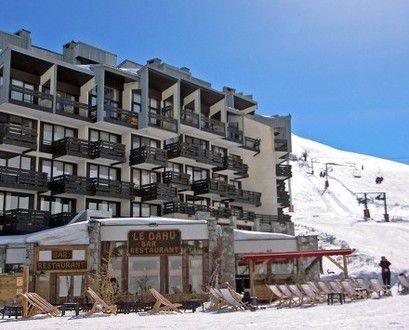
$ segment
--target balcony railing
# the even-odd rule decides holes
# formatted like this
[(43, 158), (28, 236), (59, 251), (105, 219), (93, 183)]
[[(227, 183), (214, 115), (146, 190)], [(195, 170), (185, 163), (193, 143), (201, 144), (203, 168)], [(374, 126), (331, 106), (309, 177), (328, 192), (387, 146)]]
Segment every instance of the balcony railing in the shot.
[(68, 224), (77, 214), (78, 213), (70, 212), (62, 212), (60, 213), (52, 214), (50, 218), (50, 227), (52, 228), (62, 226)]
[(278, 177), (291, 178), (292, 176), (292, 166), (290, 165), (276, 165), (276, 176)]
[(259, 139), (252, 138), (245, 136), (244, 138), (244, 142), (243, 146), (244, 148), (258, 152), (260, 152), (260, 148), (261, 140)]
[(112, 180), (99, 178), (91, 178), (89, 179), (91, 187), (92, 195), (114, 197), (124, 199), (130, 199), (133, 194), (133, 184), (129, 182), (125, 182), (116, 180)]
[(162, 182), (166, 184), (174, 185), (178, 186), (179, 190), (182, 188), (189, 189), (190, 189), (190, 175), (188, 174), (172, 171), (167, 171), (162, 173)]
[(91, 146), (90, 154), (92, 159), (102, 158), (114, 160), (122, 163), (126, 162), (126, 154), (125, 145), (120, 143), (111, 142), (102, 140), (90, 142)]
[(241, 130), (237, 127), (228, 125), (227, 130), (227, 138), (228, 140), (236, 142), (240, 144), (243, 144), (243, 131)]
[(257, 192), (244, 190), (238, 189), (236, 195), (234, 199), (234, 202), (249, 204), (254, 204), (252, 205), (260, 206), (261, 204), (261, 193)]
[(114, 160), (120, 162), (126, 162), (125, 152), (125, 145), (118, 143), (110, 142), (101, 140), (97, 141), (90, 141), (73, 137), (67, 137), (53, 142), (53, 153), (54, 157), (59, 157), (63, 156), (68, 155), (91, 159), (104, 158)]
[(0, 144), (7, 144), (25, 148), (32, 150), (35, 150), (37, 147), (37, 137), (38, 135), (36, 129), (10, 123), (0, 123)]
[(198, 114), (193, 112), (194, 111), (182, 110), (180, 116), (181, 124), (190, 126), (192, 127), (199, 128), (199, 116)]
[(163, 204), (163, 213), (165, 214), (180, 213), (180, 214), (193, 215), (197, 212), (200, 211), (206, 212), (210, 212), (210, 208), (206, 206), (202, 205), (197, 205), (192, 203), (180, 202), (167, 202)]
[(288, 152), (288, 141), (285, 139), (274, 139), (275, 151)]
[(224, 137), (225, 135), (225, 124), (219, 121), (209, 118), (202, 116), (200, 118), (200, 129), (211, 133), (219, 135)]
[(0, 222), (3, 226), (3, 232), (13, 234), (25, 234), (39, 231), (51, 228), (49, 224), (50, 220), (50, 213), (46, 211), (33, 210), (29, 209), (13, 209), (5, 211), (2, 217), (0, 217)]
[(284, 190), (278, 190), (277, 193), (277, 201), (280, 207), (285, 208), (283, 207), (288, 207), (290, 204), (290, 197), (288, 192)]
[(138, 114), (128, 110), (123, 109), (106, 105), (104, 107), (104, 121), (105, 121), (126, 126), (137, 129), (138, 127)]
[(223, 166), (223, 162), (224, 160), (223, 156), (219, 153), (208, 149), (203, 149), (197, 148), (196, 160), (202, 163), (208, 164), (213, 166), (214, 167), (219, 167)]
[(169, 131), (173, 132), (177, 132), (178, 124), (178, 120), (173, 118), (170, 114), (171, 112), (166, 108), (162, 109), (161, 113), (160, 113), (155, 109), (149, 109), (148, 118), (149, 127), (150, 126), (155, 127)]
[(135, 196), (140, 197), (143, 202), (148, 201), (165, 201), (170, 202), (170, 201), (174, 202), (179, 200), (178, 193), (178, 188), (174, 187), (164, 184), (158, 183), (152, 183), (150, 184), (146, 184), (134, 189)]
[(138, 148), (132, 149), (130, 152), (129, 161), (129, 165), (135, 165), (145, 163), (153, 164), (157, 167), (162, 167), (167, 166), (167, 151), (162, 149), (149, 146), (143, 146)]
[(37, 109), (49, 112), (51, 112), (53, 107), (53, 95), (47, 93), (36, 91), (32, 89), (29, 89), (14, 85), (10, 84), (10, 102), (26, 106), (30, 106)]
[(234, 216), (238, 219), (242, 220), (253, 221), (255, 217), (255, 216), (254, 212), (246, 211), (238, 209), (232, 208), (218, 207), (220, 208), (217, 208), (211, 209), (211, 215), (217, 218), (229, 218), (233, 216)]
[(44, 192), (48, 191), (47, 173), (45, 173), (15, 168), (10, 167), (0, 166), (0, 186), (12, 188), (22, 189), (26, 189), (39, 192)]
[(194, 181), (192, 185), (192, 189), (196, 195), (210, 194), (214, 194), (222, 196), (226, 198), (234, 198), (237, 193), (237, 188), (233, 185), (227, 183), (227, 182), (223, 181), (207, 179), (200, 180)]
[(50, 190), (51, 190), (52, 194), (61, 194), (65, 193), (69, 194), (86, 195), (92, 195), (93, 192), (91, 188), (90, 181), (88, 178), (79, 176), (71, 175), (64, 174), (64, 175), (57, 176), (51, 179), (49, 186)]
[(96, 109), (91, 106), (91, 105), (78, 102), (73, 100), (61, 98), (57, 98), (57, 113), (61, 115), (83, 120), (91, 122), (96, 122)]
[(248, 165), (243, 163), (242, 159), (235, 156), (227, 156), (223, 158), (223, 165), (214, 170), (215, 172), (220, 171), (229, 171), (236, 177), (242, 177), (240, 178), (248, 177)]

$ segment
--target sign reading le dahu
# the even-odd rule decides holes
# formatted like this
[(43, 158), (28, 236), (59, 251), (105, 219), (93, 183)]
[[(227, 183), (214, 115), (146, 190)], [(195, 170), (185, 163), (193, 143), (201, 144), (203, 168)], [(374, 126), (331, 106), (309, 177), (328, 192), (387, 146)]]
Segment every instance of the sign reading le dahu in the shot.
[(128, 251), (129, 255), (177, 255), (181, 253), (181, 234), (180, 230), (148, 230), (144, 231), (128, 231)]

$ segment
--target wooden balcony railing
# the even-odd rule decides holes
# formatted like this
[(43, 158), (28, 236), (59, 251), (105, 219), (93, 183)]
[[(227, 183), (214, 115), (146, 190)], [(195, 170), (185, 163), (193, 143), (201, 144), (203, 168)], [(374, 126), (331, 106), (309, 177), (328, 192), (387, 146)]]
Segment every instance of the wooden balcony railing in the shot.
[(146, 184), (139, 187), (135, 188), (134, 193), (135, 196), (140, 197), (142, 201), (152, 201), (156, 200), (161, 201), (175, 201), (179, 200), (178, 195), (178, 188), (174, 187), (164, 184), (158, 183), (153, 183), (149, 184)]
[(220, 121), (205, 117), (206, 116), (201, 116), (200, 119), (200, 129), (205, 131), (225, 137), (226, 130), (225, 129), (225, 124), (221, 122)]
[(93, 195), (102, 196), (114, 197), (124, 199), (130, 199), (133, 194), (133, 184), (130, 182), (125, 182), (117, 180), (113, 180), (98, 178), (90, 178), (89, 181), (91, 186), (91, 190)]
[(90, 105), (78, 102), (73, 100), (61, 98), (57, 98), (57, 112), (58, 114), (87, 121), (92, 122), (96, 122), (96, 109)]
[(27, 127), (24, 127), (20, 125), (9, 123), (0, 123), (0, 144), (8, 144), (33, 150), (37, 149), (37, 138), (38, 134), (36, 129)]
[(275, 151), (288, 152), (288, 141), (285, 139), (274, 139)]
[(0, 166), (0, 186), (21, 189), (26, 189), (39, 192), (44, 192), (48, 191), (48, 187), (47, 174), (45, 173), (10, 167)]
[(154, 165), (158, 167), (167, 166), (167, 150), (162, 149), (149, 146), (143, 146), (138, 148), (132, 149), (130, 152), (129, 161), (129, 165), (133, 165), (145, 163), (149, 163)]
[(190, 187), (190, 175), (188, 174), (172, 171), (167, 171), (162, 173), (162, 182), (166, 184), (173, 184), (181, 186)]
[(10, 102), (27, 106), (31, 106), (31, 107), (49, 112), (51, 112), (53, 107), (53, 95), (25, 88), (10, 84)]
[(65, 174), (63, 175), (57, 176), (51, 179), (49, 186), (50, 190), (51, 190), (52, 194), (60, 194), (65, 193), (83, 195), (92, 195), (93, 192), (91, 188), (90, 181), (88, 178), (74, 175), (69, 175)]
[(156, 109), (149, 109), (148, 118), (148, 122), (149, 126), (155, 127), (169, 131), (173, 132), (177, 132), (178, 124), (178, 120), (170, 116), (168, 111), (162, 110), (162, 112), (158, 113)]
[(104, 108), (104, 121), (105, 121), (125, 126), (128, 126), (137, 129), (138, 127), (138, 113), (116, 107), (105, 105)]
[(199, 128), (199, 116), (198, 114), (188, 110), (182, 110), (180, 116), (181, 124), (186, 125), (197, 128)]
[(281, 165), (276, 165), (276, 176), (279, 177), (283, 177), (288, 178), (292, 177), (292, 166), (290, 165), (285, 165), (279, 164)]
[(35, 210), (29, 209), (23, 209), (19, 208), (5, 211), (2, 217), (0, 217), (0, 222), (3, 226), (3, 232), (7, 233), (16, 234), (23, 234), (35, 232), (46, 229), (50, 228), (49, 224), (50, 220), (50, 213), (46, 211)]

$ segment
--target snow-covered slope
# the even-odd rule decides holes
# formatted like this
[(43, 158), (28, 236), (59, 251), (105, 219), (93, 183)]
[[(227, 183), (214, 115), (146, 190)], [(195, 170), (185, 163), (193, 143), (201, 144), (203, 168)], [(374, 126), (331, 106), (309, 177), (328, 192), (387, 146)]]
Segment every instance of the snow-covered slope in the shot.
[[(356, 256), (349, 258), (349, 269), (352, 274), (379, 273), (378, 261), (383, 254), (392, 262), (392, 272), (397, 273), (409, 270), (409, 195), (406, 190), (409, 185), (409, 165), (345, 151), (341, 151), (319, 143), (292, 135), (292, 164), (293, 177), (289, 182), (294, 210), (291, 214), (296, 227), (296, 234), (317, 234), (322, 248), (349, 247), (357, 249)], [(359, 204), (357, 199), (364, 197), (365, 192), (368, 199), (369, 218), (364, 217), (364, 204)], [(325, 264), (332, 271), (338, 271), (333, 264)], [(383, 177), (383, 182), (378, 184), (374, 181), (378, 177)], [(389, 222), (385, 221), (385, 214), (389, 216)], [(307, 160), (301, 157), (307, 153)], [(324, 181), (328, 182), (328, 188)]]

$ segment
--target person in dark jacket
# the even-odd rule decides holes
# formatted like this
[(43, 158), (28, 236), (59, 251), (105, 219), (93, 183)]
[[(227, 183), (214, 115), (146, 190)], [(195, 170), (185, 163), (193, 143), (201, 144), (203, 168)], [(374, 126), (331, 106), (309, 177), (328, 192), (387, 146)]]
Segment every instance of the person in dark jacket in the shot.
[(384, 257), (386, 256), (382, 256), (379, 265), (381, 267), (382, 279), (384, 284), (387, 289), (390, 289), (390, 282), (391, 278), (390, 267), (391, 263)]

